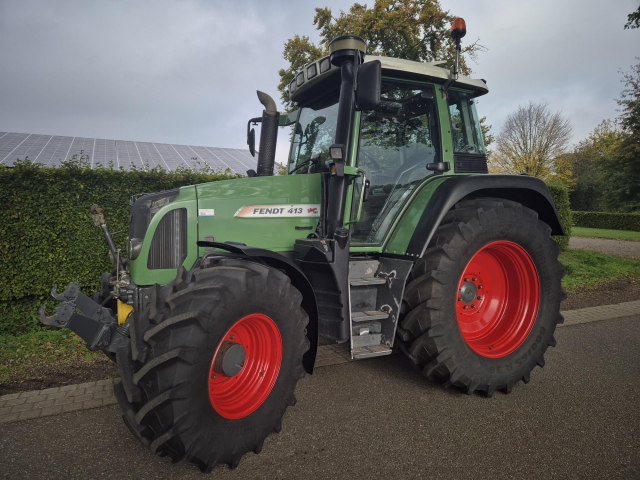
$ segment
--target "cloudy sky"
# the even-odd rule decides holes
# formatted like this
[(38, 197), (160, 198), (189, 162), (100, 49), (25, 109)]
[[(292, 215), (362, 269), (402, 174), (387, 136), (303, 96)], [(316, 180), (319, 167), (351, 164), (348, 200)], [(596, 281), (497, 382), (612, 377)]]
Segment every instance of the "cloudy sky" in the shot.
[[(254, 91), (261, 88), (279, 101), (277, 70), (286, 66), (282, 57), (283, 43), (296, 33), (318, 38), (312, 24), (315, 7), (327, 5), (336, 11), (348, 9), (353, 1), (260, 1), (222, 0), (72, 1), (0, 0), (0, 131), (244, 148), (246, 121), (262, 112)], [(489, 49), (472, 65), (475, 77), (486, 79), (491, 92), (478, 105), (497, 134), (507, 115), (526, 102), (547, 102), (552, 109), (562, 110), (574, 125), (574, 143), (585, 137), (602, 119), (615, 117), (621, 87), (619, 69), (628, 70), (640, 53), (640, 30), (622, 30), (628, 14), (638, 8), (638, 0), (440, 0), (443, 8), (467, 20), (467, 41), (477, 39)]]

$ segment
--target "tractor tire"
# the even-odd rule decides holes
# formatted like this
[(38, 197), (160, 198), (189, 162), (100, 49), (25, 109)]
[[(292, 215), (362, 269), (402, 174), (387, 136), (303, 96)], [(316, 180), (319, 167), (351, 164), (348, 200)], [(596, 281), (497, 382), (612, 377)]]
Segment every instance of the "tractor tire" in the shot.
[[(280, 432), (285, 410), (296, 403), (294, 392), (297, 381), (305, 375), (301, 359), (310, 346), (304, 332), (309, 318), (301, 306), (302, 296), (284, 273), (264, 265), (239, 259), (220, 258), (199, 260), (191, 271), (180, 268), (176, 279), (164, 287), (157, 285), (152, 289), (150, 306), (144, 311), (133, 315), (130, 328), (131, 342), (118, 351), (117, 359), (122, 381), (115, 385), (115, 393), (123, 412), (123, 419), (133, 434), (156, 454), (169, 457), (175, 462), (183, 460), (197, 464), (203, 472), (210, 472), (216, 464), (226, 464), (235, 469), (244, 454), (251, 451), (259, 453), (266, 437), (272, 432)], [(237, 351), (244, 351), (240, 358)]]
[(517, 381), (529, 382), (531, 372), (536, 365), (544, 367), (544, 353), (549, 346), (555, 346), (554, 332), (557, 324), (563, 322), (559, 304), (567, 297), (560, 284), (566, 269), (557, 261), (561, 248), (550, 238), (551, 228), (539, 219), (536, 212), (513, 201), (486, 198), (460, 202), (446, 214), (423, 255), (410, 273), (403, 300), (402, 316), (398, 330), (399, 348), (425, 376), (437, 382), (458, 387), (469, 394), (479, 390), (489, 397), (498, 389), (509, 393)]

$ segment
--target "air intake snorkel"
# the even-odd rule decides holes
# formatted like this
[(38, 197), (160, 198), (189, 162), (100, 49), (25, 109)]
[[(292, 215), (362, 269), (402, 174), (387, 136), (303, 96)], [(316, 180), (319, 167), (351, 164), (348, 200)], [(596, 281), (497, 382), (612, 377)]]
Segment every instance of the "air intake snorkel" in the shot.
[(262, 123), (258, 156), (257, 169), (256, 176), (272, 176), (274, 172), (274, 168), (279, 121), (279, 115), (274, 100), (267, 94), (263, 92), (257, 91), (258, 98), (265, 108), (262, 115)]
[(341, 81), (335, 138), (334, 143), (330, 148), (330, 152), (333, 162), (331, 166), (331, 175), (328, 188), (327, 223), (326, 236), (332, 238), (338, 229), (342, 228), (344, 221), (344, 213), (347, 189), (350, 181), (344, 175), (344, 168), (348, 163), (350, 136), (352, 129), (354, 112), (356, 107), (356, 98), (357, 86), (356, 79), (358, 68), (364, 60), (366, 48), (366, 44), (362, 38), (355, 36), (340, 36), (331, 41), (329, 46), (331, 63), (341, 69)]

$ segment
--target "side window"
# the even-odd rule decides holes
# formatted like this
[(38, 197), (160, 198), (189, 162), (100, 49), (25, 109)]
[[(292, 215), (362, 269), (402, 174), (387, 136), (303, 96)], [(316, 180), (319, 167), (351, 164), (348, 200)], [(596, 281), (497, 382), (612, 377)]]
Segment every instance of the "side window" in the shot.
[(481, 130), (475, 107), (475, 100), (467, 93), (461, 91), (451, 90), (448, 94), (448, 102), (454, 153), (459, 153), (478, 154), (482, 155), (486, 154), (485, 148), (483, 142)]
[[(351, 234), (352, 244), (378, 244), (382, 242), (395, 217), (413, 191), (431, 172), (426, 169), (426, 164), (439, 161), (439, 138), (437, 113), (434, 90), (428, 86), (415, 86), (383, 81), (381, 93), (381, 103), (376, 109), (362, 112), (357, 165), (366, 175), (370, 183), (370, 192), (368, 201), (363, 204), (362, 214), (359, 222), (353, 222)], [(352, 216), (357, 214), (358, 189), (362, 187), (357, 184), (353, 194)]]

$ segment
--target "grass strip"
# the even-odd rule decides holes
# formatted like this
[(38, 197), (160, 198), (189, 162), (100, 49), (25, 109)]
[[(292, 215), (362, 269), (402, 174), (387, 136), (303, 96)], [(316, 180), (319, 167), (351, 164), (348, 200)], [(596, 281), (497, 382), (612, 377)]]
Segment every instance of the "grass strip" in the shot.
[(640, 280), (640, 261), (625, 258), (588, 250), (569, 249), (560, 254), (560, 262), (567, 268), (567, 273), (562, 282), (568, 293), (575, 293), (587, 289), (593, 288), (613, 280), (629, 279)]
[(6, 335), (0, 336), (0, 382), (3, 382), (25, 371), (54, 363), (63, 364), (82, 362), (90, 363), (107, 359), (101, 352), (92, 352), (87, 349), (84, 341), (74, 333), (68, 330), (51, 330), (43, 329), (16, 336)]
[(582, 227), (577, 227), (573, 226), (571, 232), (572, 236), (584, 237), (601, 238), (640, 242), (640, 232), (620, 230), (603, 229)]

